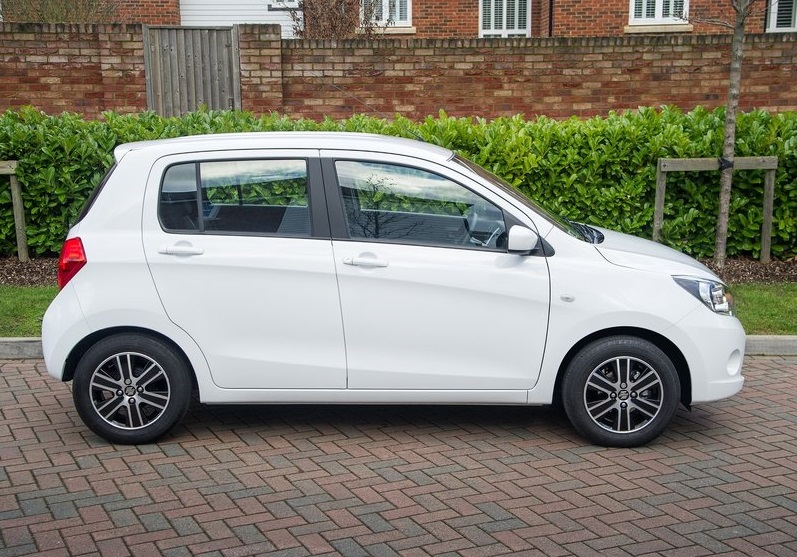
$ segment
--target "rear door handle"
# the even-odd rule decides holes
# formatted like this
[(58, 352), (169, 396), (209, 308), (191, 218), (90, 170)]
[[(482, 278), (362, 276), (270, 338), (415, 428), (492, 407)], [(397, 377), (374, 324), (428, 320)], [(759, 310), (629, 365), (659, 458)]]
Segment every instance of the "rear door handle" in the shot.
[(366, 267), (377, 268), (382, 268), (388, 266), (388, 261), (378, 259), (374, 258), (352, 257), (345, 257), (342, 262), (347, 265)]
[(167, 255), (189, 256), (192, 255), (201, 255), (205, 252), (202, 248), (191, 246), (193, 245), (175, 244), (174, 245), (164, 246), (159, 249), (159, 253)]

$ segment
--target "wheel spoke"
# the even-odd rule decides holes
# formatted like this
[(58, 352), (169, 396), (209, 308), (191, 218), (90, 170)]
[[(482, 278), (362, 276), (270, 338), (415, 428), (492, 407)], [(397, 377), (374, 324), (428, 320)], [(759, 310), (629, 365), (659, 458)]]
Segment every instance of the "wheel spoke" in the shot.
[(630, 375), (631, 363), (632, 363), (630, 359), (623, 359), (623, 361), (619, 357), (616, 361), (617, 375), (617, 383), (621, 385), (624, 384), (628, 384)]
[(608, 381), (602, 376), (593, 374), (590, 378), (588, 382), (588, 388), (591, 387), (608, 395), (617, 391), (617, 387)]
[(648, 389), (653, 386), (661, 386), (661, 381), (657, 374), (650, 369), (646, 374), (639, 379), (634, 385), (634, 390), (638, 391), (642, 391)]
[(633, 402), (635, 408), (646, 415), (650, 418), (654, 418), (660, 407), (660, 404), (655, 404), (650, 402), (643, 399), (638, 399)]
[(145, 424), (143, 415), (142, 415), (140, 406), (137, 402), (128, 405), (128, 411), (130, 419), (130, 428), (136, 428), (141, 427)]
[(615, 401), (611, 400), (602, 400), (600, 401), (596, 401), (592, 403), (587, 405), (587, 409), (594, 420), (598, 421), (602, 419), (608, 412), (612, 411), (615, 407)]
[(150, 392), (146, 392), (139, 395), (140, 400), (144, 403), (162, 410), (165, 408), (169, 400), (169, 396), (158, 393)]
[(95, 374), (91, 382), (91, 387), (100, 389), (106, 391), (110, 391), (114, 392), (122, 388), (119, 382), (116, 381), (106, 375)]
[(146, 388), (148, 384), (162, 377), (165, 377), (165, 372), (155, 362), (151, 362), (153, 363), (143, 372), (138, 381), (137, 384), (142, 387)]
[(619, 432), (628, 432), (632, 430), (631, 422), (630, 407), (626, 404), (624, 408), (622, 404), (618, 410), (615, 430)]
[(121, 380), (127, 384), (128, 381), (132, 381), (132, 369), (131, 354), (119, 354), (116, 359), (117, 368), (118, 368), (121, 376)]
[(117, 412), (124, 404), (124, 397), (115, 397), (104, 401), (104, 404), (99, 404), (95, 403), (95, 407), (97, 411), (101, 416), (107, 420)]

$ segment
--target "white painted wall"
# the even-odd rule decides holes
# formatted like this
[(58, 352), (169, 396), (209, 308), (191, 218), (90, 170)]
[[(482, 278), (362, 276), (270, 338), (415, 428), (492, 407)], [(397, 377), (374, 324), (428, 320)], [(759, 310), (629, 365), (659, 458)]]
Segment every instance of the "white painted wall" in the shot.
[(293, 38), (293, 23), (288, 12), (278, 9), (288, 6), (294, 6), (298, 5), (298, 0), (233, 0), (225, 2), (219, 2), (219, 0), (180, 0), (181, 24), (185, 26), (221, 26), (239, 23), (251, 23), (280, 24), (282, 28), (282, 38)]

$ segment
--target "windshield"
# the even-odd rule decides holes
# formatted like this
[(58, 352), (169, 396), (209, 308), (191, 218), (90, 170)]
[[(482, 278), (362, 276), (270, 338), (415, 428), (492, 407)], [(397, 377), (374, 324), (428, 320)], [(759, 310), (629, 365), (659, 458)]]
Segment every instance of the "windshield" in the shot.
[(558, 228), (579, 239), (592, 242), (591, 235), (584, 229), (589, 229), (584, 225), (574, 223), (560, 216), (550, 212), (536, 202), (530, 199), (522, 194), (502, 179), (476, 164), (456, 154), (452, 160), (457, 163), (475, 173), (481, 178), (498, 187), (520, 203), (532, 209)]

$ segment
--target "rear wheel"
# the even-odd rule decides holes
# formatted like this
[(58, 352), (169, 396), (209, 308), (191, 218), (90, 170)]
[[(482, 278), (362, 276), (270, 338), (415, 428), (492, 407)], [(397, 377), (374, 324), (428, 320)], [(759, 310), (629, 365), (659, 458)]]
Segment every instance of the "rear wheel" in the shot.
[(636, 337), (619, 336), (599, 340), (587, 346), (576, 355), (568, 367), (562, 383), (562, 401), (566, 412), (575, 429), (591, 442), (605, 446), (628, 447), (642, 445), (659, 436), (675, 416), (680, 398), (680, 382), (674, 365), (664, 352), (652, 343)]
[(127, 333), (112, 336), (99, 341), (84, 354), (76, 368), (73, 386), (73, 399), (80, 417), (91, 430), (112, 443), (135, 444), (152, 442), (169, 431), (183, 418), (189, 407), (192, 385), (187, 364), (175, 349), (158, 339), (141, 334)]

